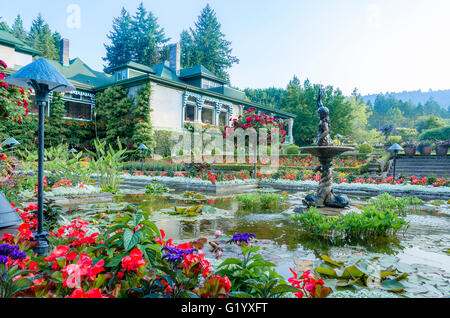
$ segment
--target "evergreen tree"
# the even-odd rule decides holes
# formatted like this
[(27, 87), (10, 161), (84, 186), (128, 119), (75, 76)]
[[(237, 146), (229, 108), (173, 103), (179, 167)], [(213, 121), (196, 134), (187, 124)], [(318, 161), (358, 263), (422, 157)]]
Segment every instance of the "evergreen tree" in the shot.
[(15, 37), (24, 42), (26, 42), (27, 37), (27, 33), (25, 29), (24, 28), (22, 19), (20, 14), (18, 14), (12, 26), (11, 31), (11, 32)]
[(6, 31), (10, 32), (10, 29), (7, 23), (3, 21), (3, 19), (0, 15), (0, 30)]
[(132, 30), (134, 42), (133, 48), (134, 54), (133, 59), (137, 62), (145, 65), (152, 66), (161, 62), (165, 54), (165, 44), (171, 39), (166, 38), (164, 28), (161, 28), (155, 16), (144, 8), (143, 3), (141, 3), (138, 8), (136, 13), (132, 20)]
[(198, 65), (202, 65), (208, 69), (219, 77), (229, 81), (229, 75), (227, 71), (234, 63), (239, 63), (239, 59), (231, 55), (231, 42), (226, 40), (224, 35), (221, 31), (221, 25), (218, 21), (214, 10), (208, 5), (202, 10), (194, 28), (190, 28), (190, 33), (182, 32), (181, 43), (182, 50), (187, 50), (183, 55), (182, 63), (183, 67), (188, 67)]
[(44, 20), (40, 13), (37, 18), (33, 20), (27, 40), (30, 45), (41, 52), (43, 57), (52, 60), (59, 60), (59, 51), (56, 45), (50, 28), (48, 24)]
[(110, 45), (105, 44), (106, 56), (102, 59), (106, 62), (105, 71), (107, 71), (112, 68), (125, 64), (131, 61), (135, 58), (133, 48), (134, 40), (132, 36), (132, 19), (128, 11), (124, 8), (122, 8), (121, 15), (113, 19), (113, 29), (107, 36), (111, 43)]

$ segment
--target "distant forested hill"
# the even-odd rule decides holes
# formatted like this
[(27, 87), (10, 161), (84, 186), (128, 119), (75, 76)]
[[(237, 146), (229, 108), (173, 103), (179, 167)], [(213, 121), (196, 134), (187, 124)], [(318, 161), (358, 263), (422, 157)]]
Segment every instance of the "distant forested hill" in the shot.
[[(401, 100), (405, 102), (411, 101), (412, 103), (416, 105), (420, 103), (423, 105), (431, 98), (439, 104), (443, 109), (448, 109), (450, 105), (450, 89), (448, 90), (442, 90), (423, 92), (421, 90), (413, 91), (405, 91), (397, 93), (386, 93), (381, 95), (387, 96), (391, 95), (395, 98)], [(373, 105), (378, 94), (367, 95), (362, 97), (365, 103), (369, 101)]]

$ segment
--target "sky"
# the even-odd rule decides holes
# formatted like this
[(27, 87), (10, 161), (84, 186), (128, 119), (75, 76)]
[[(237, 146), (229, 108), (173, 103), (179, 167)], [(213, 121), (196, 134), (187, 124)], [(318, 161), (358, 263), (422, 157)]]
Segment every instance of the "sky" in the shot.
[(443, 89), (450, 89), (450, 35), (450, 0), (142, 0), (13, 0), (0, 0), (0, 16), (11, 25), (18, 13), (22, 16), (26, 29), (30, 27), (32, 21), (40, 12), (53, 30), (57, 31), (70, 40), (70, 58), (79, 57), (95, 70), (103, 70), (105, 52), (104, 43), (108, 43), (107, 35), (111, 29), (113, 18), (119, 15), (122, 7), (134, 14), (140, 2), (155, 15), (173, 44), (179, 40), (179, 35), (183, 30), (193, 26), (201, 10), (208, 2), (215, 11), (227, 40), (232, 42), (233, 54), (241, 60), (229, 70), (232, 85), (242, 89), (275, 87), (284, 88), (295, 74), (302, 82), (308, 78), (311, 82), (337, 87), (346, 95), (350, 95), (355, 87), (362, 95), (390, 92), (397, 92), (421, 89), (423, 91)]

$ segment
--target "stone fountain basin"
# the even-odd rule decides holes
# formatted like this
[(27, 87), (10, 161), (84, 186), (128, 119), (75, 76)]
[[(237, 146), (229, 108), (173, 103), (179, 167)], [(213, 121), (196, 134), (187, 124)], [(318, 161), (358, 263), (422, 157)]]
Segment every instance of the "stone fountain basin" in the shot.
[(301, 147), (300, 150), (308, 153), (314, 156), (322, 158), (330, 158), (335, 157), (345, 152), (354, 150), (356, 149), (352, 147), (332, 146), (314, 146), (312, 147)]

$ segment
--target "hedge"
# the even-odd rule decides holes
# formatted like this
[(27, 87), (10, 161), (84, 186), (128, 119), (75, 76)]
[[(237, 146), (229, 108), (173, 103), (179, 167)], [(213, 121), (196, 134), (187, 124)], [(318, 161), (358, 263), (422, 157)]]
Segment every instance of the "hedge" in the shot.
[(424, 131), (419, 137), (420, 140), (450, 140), (450, 126), (448, 126), (441, 128), (437, 128)]

